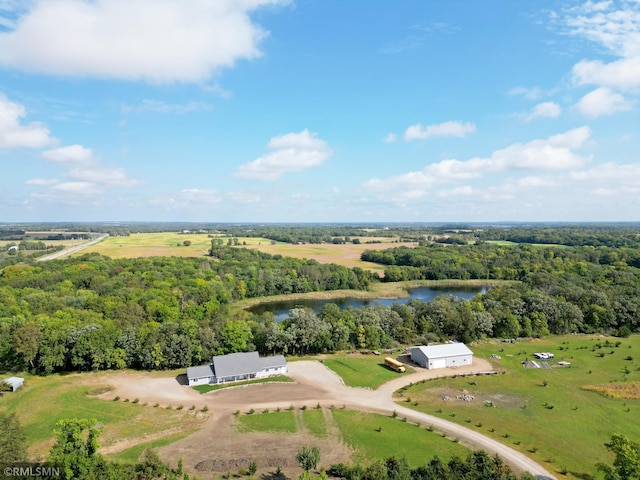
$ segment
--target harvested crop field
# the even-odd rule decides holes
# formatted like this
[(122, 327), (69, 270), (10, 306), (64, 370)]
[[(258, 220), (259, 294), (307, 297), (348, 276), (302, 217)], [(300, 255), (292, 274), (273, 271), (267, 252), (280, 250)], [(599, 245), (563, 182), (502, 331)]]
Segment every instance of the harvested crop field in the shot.
[(630, 382), (626, 383), (613, 383), (587, 386), (583, 386), (582, 389), (584, 390), (596, 392), (606, 397), (616, 399), (636, 400), (640, 399), (640, 382)]
[[(207, 235), (199, 234), (183, 234), (166, 232), (164, 233), (145, 233), (119, 237), (110, 237), (99, 243), (83, 250), (81, 254), (90, 253), (97, 253), (114, 258), (135, 258), (157, 256), (198, 257), (207, 256), (212, 238)], [(240, 246), (233, 248), (250, 248), (274, 255), (278, 254), (284, 256), (299, 258), (313, 259), (321, 263), (334, 263), (348, 267), (358, 267), (381, 273), (383, 272), (384, 266), (369, 262), (360, 261), (360, 256), (364, 250), (379, 250), (403, 246), (416, 247), (416, 243), (406, 242), (401, 243), (392, 239), (384, 239), (385, 243), (337, 244), (306, 244), (296, 245), (271, 241), (263, 238), (237, 237)], [(228, 241), (228, 237), (220, 237), (224, 241)], [(185, 247), (184, 242), (190, 243)]]

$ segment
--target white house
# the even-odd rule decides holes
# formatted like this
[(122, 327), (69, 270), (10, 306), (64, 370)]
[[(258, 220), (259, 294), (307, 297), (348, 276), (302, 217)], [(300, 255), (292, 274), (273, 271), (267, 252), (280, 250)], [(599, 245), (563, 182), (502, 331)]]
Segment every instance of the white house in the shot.
[(24, 383), (24, 378), (18, 377), (10, 377), (3, 380), (3, 381), (11, 386), (13, 391), (15, 392), (18, 388), (22, 387)]
[(235, 353), (226, 355), (213, 357), (211, 364), (207, 365), (191, 367), (187, 368), (188, 386), (210, 384), (216, 384), (228, 382), (261, 378), (288, 373), (287, 363), (283, 355), (267, 357), (260, 357), (258, 352), (249, 352)]
[(417, 364), (425, 368), (430, 369), (472, 365), (473, 353), (464, 343), (450, 343), (441, 345), (419, 346), (411, 347), (411, 360)]

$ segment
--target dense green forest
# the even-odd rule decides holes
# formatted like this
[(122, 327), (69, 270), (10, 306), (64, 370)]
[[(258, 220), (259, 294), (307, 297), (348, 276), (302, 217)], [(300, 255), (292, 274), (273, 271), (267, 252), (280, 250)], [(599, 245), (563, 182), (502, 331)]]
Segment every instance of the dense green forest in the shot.
[[(506, 245), (483, 242), (465, 245), (428, 243), (419, 247), (364, 252), (363, 258), (388, 265), (383, 281), (422, 279), (500, 279), (513, 281), (496, 287), (468, 301), (444, 295), (428, 303), (415, 300), (403, 305), (340, 309), (336, 304), (327, 304), (317, 313), (305, 308), (293, 308), (286, 319), (278, 324), (270, 313), (256, 315), (232, 307), (234, 302), (246, 298), (341, 289), (365, 290), (381, 279), (368, 271), (225, 246), (214, 247), (211, 258), (151, 258), (114, 260), (95, 254), (37, 264), (30, 260), (6, 261), (0, 273), (0, 370), (47, 372), (120, 368), (161, 369), (183, 367), (208, 361), (212, 355), (256, 349), (263, 353), (310, 353), (350, 349), (375, 349), (452, 339), (468, 342), (485, 337), (513, 338), (577, 332), (627, 335), (640, 330), (640, 247), (627, 228), (609, 229), (607, 235), (621, 237), (608, 243), (622, 246), (562, 246)], [(583, 236), (594, 242), (596, 233), (586, 228)]]

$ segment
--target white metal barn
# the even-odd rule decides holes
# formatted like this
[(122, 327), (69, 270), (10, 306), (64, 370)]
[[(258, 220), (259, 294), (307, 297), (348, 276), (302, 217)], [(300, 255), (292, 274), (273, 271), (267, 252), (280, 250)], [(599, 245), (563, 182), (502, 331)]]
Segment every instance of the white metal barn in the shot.
[(473, 360), (473, 353), (464, 343), (452, 343), (447, 344), (411, 347), (411, 360), (424, 368), (431, 369), (471, 365)]

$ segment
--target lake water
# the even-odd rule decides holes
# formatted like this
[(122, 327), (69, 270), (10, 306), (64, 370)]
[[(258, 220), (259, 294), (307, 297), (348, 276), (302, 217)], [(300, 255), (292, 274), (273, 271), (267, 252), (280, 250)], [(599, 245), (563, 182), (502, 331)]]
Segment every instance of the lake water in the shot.
[(397, 299), (380, 299), (344, 298), (324, 300), (311, 299), (263, 303), (250, 308), (249, 311), (258, 315), (267, 312), (272, 312), (278, 322), (287, 318), (290, 310), (299, 306), (310, 308), (317, 312), (327, 303), (335, 303), (341, 310), (350, 307), (356, 308), (369, 306), (378, 303), (382, 305), (389, 306), (395, 304), (406, 304), (412, 299), (416, 299), (424, 302), (428, 302), (441, 295), (453, 295), (461, 299), (470, 300), (478, 293), (482, 294), (486, 292), (486, 287), (482, 286), (476, 287), (421, 287), (410, 290), (408, 297)]

